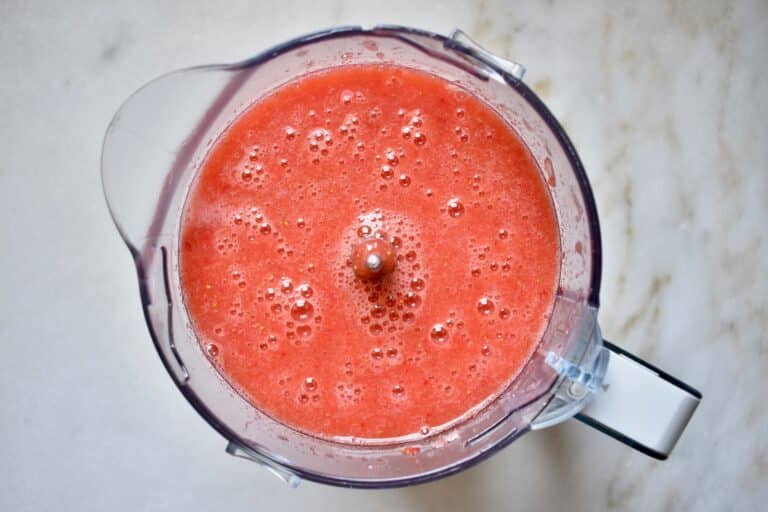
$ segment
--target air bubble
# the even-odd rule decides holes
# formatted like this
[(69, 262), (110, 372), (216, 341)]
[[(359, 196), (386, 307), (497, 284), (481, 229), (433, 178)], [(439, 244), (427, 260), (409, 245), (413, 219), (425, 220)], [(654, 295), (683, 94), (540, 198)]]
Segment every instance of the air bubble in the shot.
[(439, 323), (433, 326), (430, 333), (430, 336), (433, 341), (438, 343), (442, 343), (446, 341), (448, 337), (448, 330), (443, 324)]
[(308, 298), (312, 297), (313, 293), (313, 290), (311, 286), (307, 284), (303, 284), (299, 286), (298, 290), (300, 294), (303, 298)]
[(326, 147), (333, 146), (333, 139), (331, 133), (327, 129), (321, 128), (317, 128), (312, 131), (308, 137), (309, 141), (309, 147), (311, 151), (318, 151), (321, 141)]
[(386, 308), (380, 304), (376, 304), (370, 311), (370, 315), (374, 318), (382, 318), (386, 313)]
[(385, 164), (381, 166), (381, 176), (382, 178), (387, 180), (391, 179), (394, 175), (394, 172), (392, 166)]
[(503, 308), (499, 311), (499, 315), (500, 319), (504, 320), (510, 317), (511, 313), (509, 309), (507, 308)]
[(296, 328), (296, 332), (299, 336), (303, 338), (307, 338), (311, 336), (312, 330), (310, 326), (306, 325), (301, 325)]
[(410, 177), (409, 176), (405, 174), (401, 174), (398, 179), (399, 184), (404, 187), (408, 187), (410, 185), (411, 181)]
[(397, 397), (401, 396), (404, 394), (405, 390), (403, 386), (399, 385), (395, 385), (392, 389), (392, 394)]
[(484, 315), (488, 315), (492, 313), (495, 309), (493, 302), (487, 297), (482, 297), (478, 302), (477, 308), (480, 313)]
[(448, 201), (447, 206), (447, 211), (450, 216), (454, 218), (458, 218), (463, 214), (465, 209), (464, 206), (460, 200), (456, 198), (453, 198)]
[(415, 308), (419, 306), (421, 302), (421, 299), (419, 295), (413, 292), (406, 292), (404, 299), (404, 305), (410, 308)]
[(317, 389), (317, 380), (312, 377), (306, 377), (304, 380), (303, 386), (307, 391), (311, 392)]
[(291, 309), (290, 313), (292, 318), (297, 321), (305, 321), (309, 320), (312, 316), (314, 309), (311, 303), (303, 299), (298, 299), (294, 304)]
[(411, 281), (410, 283), (410, 287), (415, 291), (420, 291), (424, 288), (425, 284), (424, 280), (423, 279), (418, 277), (414, 277)]
[(280, 283), (280, 287), (281, 291), (285, 294), (287, 294), (293, 291), (293, 286), (292, 281), (289, 279), (291, 278), (283, 277)]
[(209, 343), (205, 345), (206, 353), (211, 357), (215, 357), (219, 354), (219, 350), (218, 346), (212, 343)]

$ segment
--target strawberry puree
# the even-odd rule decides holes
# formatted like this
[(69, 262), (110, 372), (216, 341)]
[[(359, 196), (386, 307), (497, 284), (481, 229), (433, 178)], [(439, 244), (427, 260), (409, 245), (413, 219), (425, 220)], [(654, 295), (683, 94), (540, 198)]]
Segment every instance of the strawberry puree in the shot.
[[(456, 85), (424, 72), (388, 65), (343, 66), (297, 79), (252, 104), (215, 142), (200, 169), (187, 200), (181, 226), (180, 273), (186, 307), (202, 347), (223, 377), (261, 411), (293, 427), (320, 437), (386, 438), (428, 433), (461, 418), (502, 391), (530, 358), (545, 328), (553, 302), (559, 266), (559, 238), (555, 214), (545, 184), (532, 157), (515, 132), (488, 106)], [(368, 246), (387, 250), (380, 273), (361, 270)]]

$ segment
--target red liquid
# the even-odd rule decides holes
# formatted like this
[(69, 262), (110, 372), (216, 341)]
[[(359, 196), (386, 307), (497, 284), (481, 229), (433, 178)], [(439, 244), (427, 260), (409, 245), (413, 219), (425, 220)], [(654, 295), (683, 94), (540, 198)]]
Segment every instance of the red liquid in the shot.
[[(545, 185), (533, 159), (515, 133), (487, 105), (441, 78), (400, 67), (368, 65), (342, 67), (298, 79), (260, 100), (235, 121), (215, 143), (200, 170), (187, 201), (181, 229), (180, 270), (186, 305), (203, 347), (222, 375), (258, 408), (278, 420), (315, 435), (384, 438), (424, 432), (460, 418), (503, 391), (532, 355), (548, 320), (558, 276), (559, 252), (556, 217)], [(355, 243), (376, 233), (393, 242), (397, 252), (395, 269), (378, 281), (361, 281), (352, 270), (350, 259)]]

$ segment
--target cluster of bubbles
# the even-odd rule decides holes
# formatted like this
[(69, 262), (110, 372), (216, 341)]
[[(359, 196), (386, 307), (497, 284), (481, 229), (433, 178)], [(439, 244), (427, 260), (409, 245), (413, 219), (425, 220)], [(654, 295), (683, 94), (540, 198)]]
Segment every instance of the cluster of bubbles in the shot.
[(286, 240), (280, 229), (292, 229), (308, 233), (313, 230), (307, 218), (301, 217), (290, 220), (284, 219), (276, 223), (269, 220), (260, 207), (252, 207), (243, 209), (238, 209), (229, 214), (233, 231), (216, 240), (216, 248), (222, 256), (226, 256), (230, 251), (237, 249), (238, 230), (250, 242), (261, 240), (270, 235), (267, 239), (274, 242), (275, 251), (279, 257), (290, 258), (295, 255), (295, 250)]
[(423, 129), (423, 120), (420, 108), (407, 113), (405, 109), (400, 108), (397, 113), (399, 118), (403, 119), (407, 118), (406, 123), (401, 127), (400, 131), (401, 137), (407, 141), (411, 141), (417, 146), (423, 146), (427, 141), (427, 137)]
[(482, 296), (477, 302), (477, 311), (485, 317), (491, 317), (496, 313), (497, 317), (502, 320), (506, 320), (510, 318), (511, 314), (511, 310), (507, 307), (503, 307), (497, 308), (496, 304), (499, 298), (497, 294), (494, 298), (487, 296)]
[(290, 277), (282, 276), (275, 285), (264, 289), (262, 294), (257, 300), (267, 306), (265, 316), (283, 322), (285, 326), (284, 338), (296, 345), (301, 345), (303, 340), (309, 339), (313, 333), (313, 324), (319, 324), (322, 320), (314, 303), (314, 291), (311, 285), (306, 282), (296, 284)]
[[(282, 337), (288, 342), (298, 346), (312, 337), (313, 333), (313, 327), (322, 322), (322, 318), (319, 314), (313, 302), (315, 293), (311, 285), (306, 282), (296, 284), (291, 278), (283, 276), (273, 286), (269, 286), (257, 292), (256, 302), (264, 305), (262, 309), (264, 316), (283, 324), (285, 329), (282, 333)], [(256, 345), (259, 350), (264, 351), (277, 347), (279, 339), (276, 329), (272, 329), (272, 333), (266, 335), (263, 324), (255, 323), (260, 328), (254, 333), (260, 340)], [(245, 290), (248, 286), (246, 279), (241, 270), (232, 270), (231, 275), (232, 280), (239, 290)], [(238, 298), (231, 303), (230, 315), (237, 318), (243, 318), (242, 300)], [(219, 354), (218, 347), (214, 344), (209, 344), (213, 349), (206, 345), (206, 352), (212, 359)], [(225, 333), (220, 326), (214, 330), (216, 336), (221, 336)]]
[[(352, 160), (361, 163), (365, 161), (366, 144), (362, 139), (354, 143), (362, 127), (360, 109), (367, 107), (366, 118), (375, 121), (383, 117), (382, 108), (375, 106), (363, 107), (367, 100), (363, 91), (343, 90), (338, 97), (339, 105), (344, 116), (343, 120), (337, 127), (338, 133), (333, 132), (331, 115), (324, 119), (320, 112), (308, 108), (306, 115), (315, 126), (302, 134), (296, 126), (288, 125), (283, 128), (284, 141), (305, 140), (314, 164), (319, 164), (323, 156), (328, 156), (334, 146), (337, 150), (341, 175), (346, 175), (350, 171), (345, 150), (352, 149)], [(410, 187), (414, 176), (398, 168), (398, 162), (406, 155), (401, 147), (397, 152), (391, 149), (386, 149), (384, 160), (377, 154), (377, 172), (383, 181), (376, 186), (381, 191), (388, 191), (395, 183), (404, 188)], [(400, 133), (404, 141), (411, 142), (418, 146), (426, 143), (425, 118), (420, 108), (408, 109), (401, 107), (394, 113), (401, 122)], [(261, 182), (268, 174), (260, 160), (266, 152), (256, 144), (248, 156), (246, 164), (240, 171), (239, 179), (244, 183), (261, 188)], [(459, 106), (453, 111), (457, 123), (452, 127), (460, 143), (467, 142), (473, 133), (466, 123), (469, 117), (463, 106)], [(480, 175), (474, 174), (471, 187), (478, 193), (478, 201), (470, 202), (466, 205), (460, 202), (458, 208), (447, 206), (450, 216), (460, 216), (469, 207), (479, 208), (485, 194), (480, 185)], [(400, 84), (403, 80), (395, 72), (387, 81), (392, 87)], [(279, 166), (290, 172), (289, 158), (278, 158)], [(461, 167), (453, 166), (452, 172), (459, 177)], [(453, 157), (458, 158), (461, 154), (455, 148), (450, 151)], [(467, 93), (456, 91), (457, 99), (463, 99)], [(367, 123), (366, 130), (376, 129), (376, 124)], [(330, 106), (325, 108), (325, 113), (330, 114), (335, 110)], [(352, 144), (336, 144), (337, 138)], [(379, 130), (385, 133), (387, 129), (385, 122)], [(432, 191), (426, 189), (426, 196), (431, 197)], [(494, 208), (489, 202), (481, 207)], [(273, 144), (273, 148), (277, 154), (277, 144)], [(486, 137), (492, 137), (491, 132), (486, 132)], [(464, 161), (469, 162), (465, 154)]]
[(337, 382), (335, 388), (335, 393), (339, 403), (343, 405), (351, 405), (360, 403), (363, 390), (360, 385), (346, 382)]
[[(308, 148), (310, 152), (318, 152), (323, 156), (327, 156), (334, 143), (333, 137), (330, 131), (321, 127), (313, 128), (307, 137), (308, 143)], [(320, 159), (318, 157), (314, 157), (311, 162), (316, 165), (320, 163)]]
[[(345, 176), (349, 173), (349, 164), (344, 151), (351, 149), (351, 158), (358, 166), (365, 161), (366, 143), (362, 140), (355, 141), (362, 127), (360, 114), (354, 111), (346, 113), (337, 130), (342, 141), (349, 141), (350, 145), (341, 144), (337, 149), (338, 162), (341, 174)], [(406, 155), (402, 147), (397, 150), (385, 149), (384, 156), (376, 155), (377, 165), (377, 172), (382, 181), (376, 187), (382, 192), (389, 190), (393, 184), (398, 184), (402, 190), (410, 187), (414, 177), (408, 172), (398, 168), (398, 163)], [(309, 130), (303, 137), (307, 143), (307, 148), (312, 157), (311, 162), (318, 165), (323, 157), (329, 155), (335, 144), (335, 134), (331, 130), (332, 119), (328, 117), (324, 123)], [(400, 134), (404, 140), (419, 146), (426, 142), (425, 123), (421, 109), (409, 110), (401, 107), (396, 112), (397, 118), (403, 122), (400, 128)], [(255, 185), (261, 189), (261, 181), (268, 175), (259, 160), (263, 152), (257, 144), (254, 148), (241, 172), (240, 178), (244, 183)], [(360, 108), (366, 101), (365, 95), (359, 91), (343, 90), (338, 97), (342, 108)], [(469, 139), (469, 129), (460, 123), (465, 120), (466, 112), (462, 107), (456, 107), (455, 116), (459, 122), (454, 129), (461, 143)], [(460, 200), (455, 207), (452, 202), (440, 209), (448, 210), (450, 215), (456, 217), (462, 215), (467, 207), (480, 207), (480, 201), (475, 201), (465, 206)], [(289, 142), (298, 139), (301, 134), (293, 125), (284, 126), (284, 139)], [(367, 112), (367, 118), (374, 121), (384, 116), (380, 106), (371, 106)], [(478, 192), (479, 199), (486, 194), (480, 187), (480, 176), (476, 173), (473, 177), (472, 188)], [(285, 172), (291, 172), (288, 158), (283, 157), (278, 159), (280, 167), (285, 168)], [(320, 120), (318, 112), (309, 109), (307, 116), (312, 120)], [(452, 170), (455, 176), (459, 176), (461, 168), (453, 166)], [(399, 78), (392, 76), (392, 84), (398, 83)], [(458, 158), (459, 152), (453, 149), (452, 156)], [(426, 190), (427, 198), (432, 196), (432, 190)], [(326, 114), (334, 110), (330, 107), (325, 109)], [(492, 204), (488, 202), (487, 207), (492, 208)], [(381, 130), (386, 131), (386, 126), (382, 126)], [(417, 158), (416, 165), (420, 164)]]
[[(279, 235), (276, 229), (259, 207), (252, 207), (246, 209), (233, 212), (230, 217), (232, 226), (238, 230), (244, 230), (247, 240), (252, 242), (259, 236), (266, 236), (271, 235), (278, 237)], [(232, 237), (237, 237), (236, 231)]]
[[(338, 287), (349, 290), (352, 298), (350, 302), (361, 325), (374, 337), (392, 334), (403, 330), (414, 321), (421, 307), (428, 280), (428, 276), (423, 271), (423, 264), (420, 257), (421, 244), (419, 233), (412, 222), (401, 215), (380, 210), (376, 210), (359, 216), (343, 235), (343, 248), (338, 266)], [(356, 278), (350, 267), (351, 263), (347, 255), (351, 254), (353, 246), (362, 240), (371, 237), (383, 238), (390, 242), (397, 253), (394, 272), (374, 281), (362, 281)], [(373, 359), (381, 359), (386, 351), (375, 348), (371, 355)], [(390, 161), (394, 161), (395, 156), (389, 156)]]
[(247, 187), (252, 187), (257, 189), (261, 189), (265, 180), (269, 175), (262, 160), (264, 150), (258, 145), (254, 145), (247, 154), (247, 158), (245, 158), (241, 165), (234, 168), (234, 178), (235, 182)]
[[(495, 274), (508, 275), (514, 270), (521, 265), (512, 255), (499, 254), (495, 255), (492, 254), (492, 246), (489, 244), (480, 245), (472, 243), (469, 249), (471, 257), (470, 272), (471, 277), (479, 278), (483, 275), (487, 275), (491, 276)], [(503, 242), (511, 236), (508, 230), (504, 228), (500, 228), (497, 233), (497, 238), (499, 242)], [(504, 246), (495, 246), (502, 251)]]
[(379, 190), (384, 191), (388, 190), (387, 182), (394, 181), (394, 178), (397, 177), (397, 182), (401, 187), (406, 188), (410, 186), (412, 181), (410, 175), (405, 172), (399, 172), (398, 167), (401, 160), (407, 155), (402, 148), (397, 151), (391, 148), (387, 148), (382, 155), (377, 155), (373, 158), (380, 163), (379, 170), (379, 176), (384, 182), (379, 186)]
[[(360, 121), (359, 116), (355, 113), (351, 113), (346, 115), (344, 120), (338, 129), (339, 133), (350, 141), (354, 141), (357, 134)], [(364, 149), (364, 144), (363, 146), (357, 149)]]
[[(290, 375), (283, 375), (277, 381), (277, 385), (283, 389), (283, 397), (287, 399), (293, 394), (297, 403), (301, 405), (316, 404), (321, 400), (322, 390), (317, 380), (312, 376), (307, 376), (299, 379), (295, 379)], [(298, 384), (293, 383), (294, 380), (299, 380)]]
[(223, 234), (219, 236), (215, 239), (214, 244), (217, 252), (222, 256), (227, 256), (231, 252), (238, 250), (239, 245), (236, 232), (228, 232), (230, 233)]

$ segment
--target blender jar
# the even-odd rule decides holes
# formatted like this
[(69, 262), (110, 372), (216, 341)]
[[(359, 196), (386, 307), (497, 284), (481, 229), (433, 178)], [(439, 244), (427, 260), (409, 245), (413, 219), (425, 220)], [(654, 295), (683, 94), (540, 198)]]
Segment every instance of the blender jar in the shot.
[[(544, 104), (523, 82), (524, 67), (485, 51), (458, 29), (449, 37), (405, 27), (381, 26), (370, 29), (343, 27), (312, 34), (284, 43), (239, 64), (203, 66), (169, 73), (142, 87), (122, 105), (106, 131), (102, 159), (103, 185), (110, 212), (135, 261), (144, 313), (153, 342), (171, 378), (198, 413), (228, 440), (227, 452), (255, 460), (294, 486), (303, 478), (335, 485), (359, 487), (389, 487), (419, 483), (455, 473), (486, 458), (524, 434), (574, 417), (658, 459), (667, 457), (702, 397), (697, 391), (602, 339), (596, 320), (601, 270), (600, 231), (593, 197), (583, 166), (566, 134)], [(532, 358), (501, 395), (470, 418), (430, 436), (415, 436), (387, 444), (336, 442), (302, 433), (273, 419), (250, 404), (225, 381), (203, 353), (184, 306), (178, 271), (178, 249), (181, 215), (186, 196), (198, 168), (216, 137), (258, 98), (301, 75), (335, 66), (385, 62), (426, 71), (459, 85), (491, 106), (521, 137), (539, 165), (556, 210), (562, 255), (559, 282), (550, 321)]]

